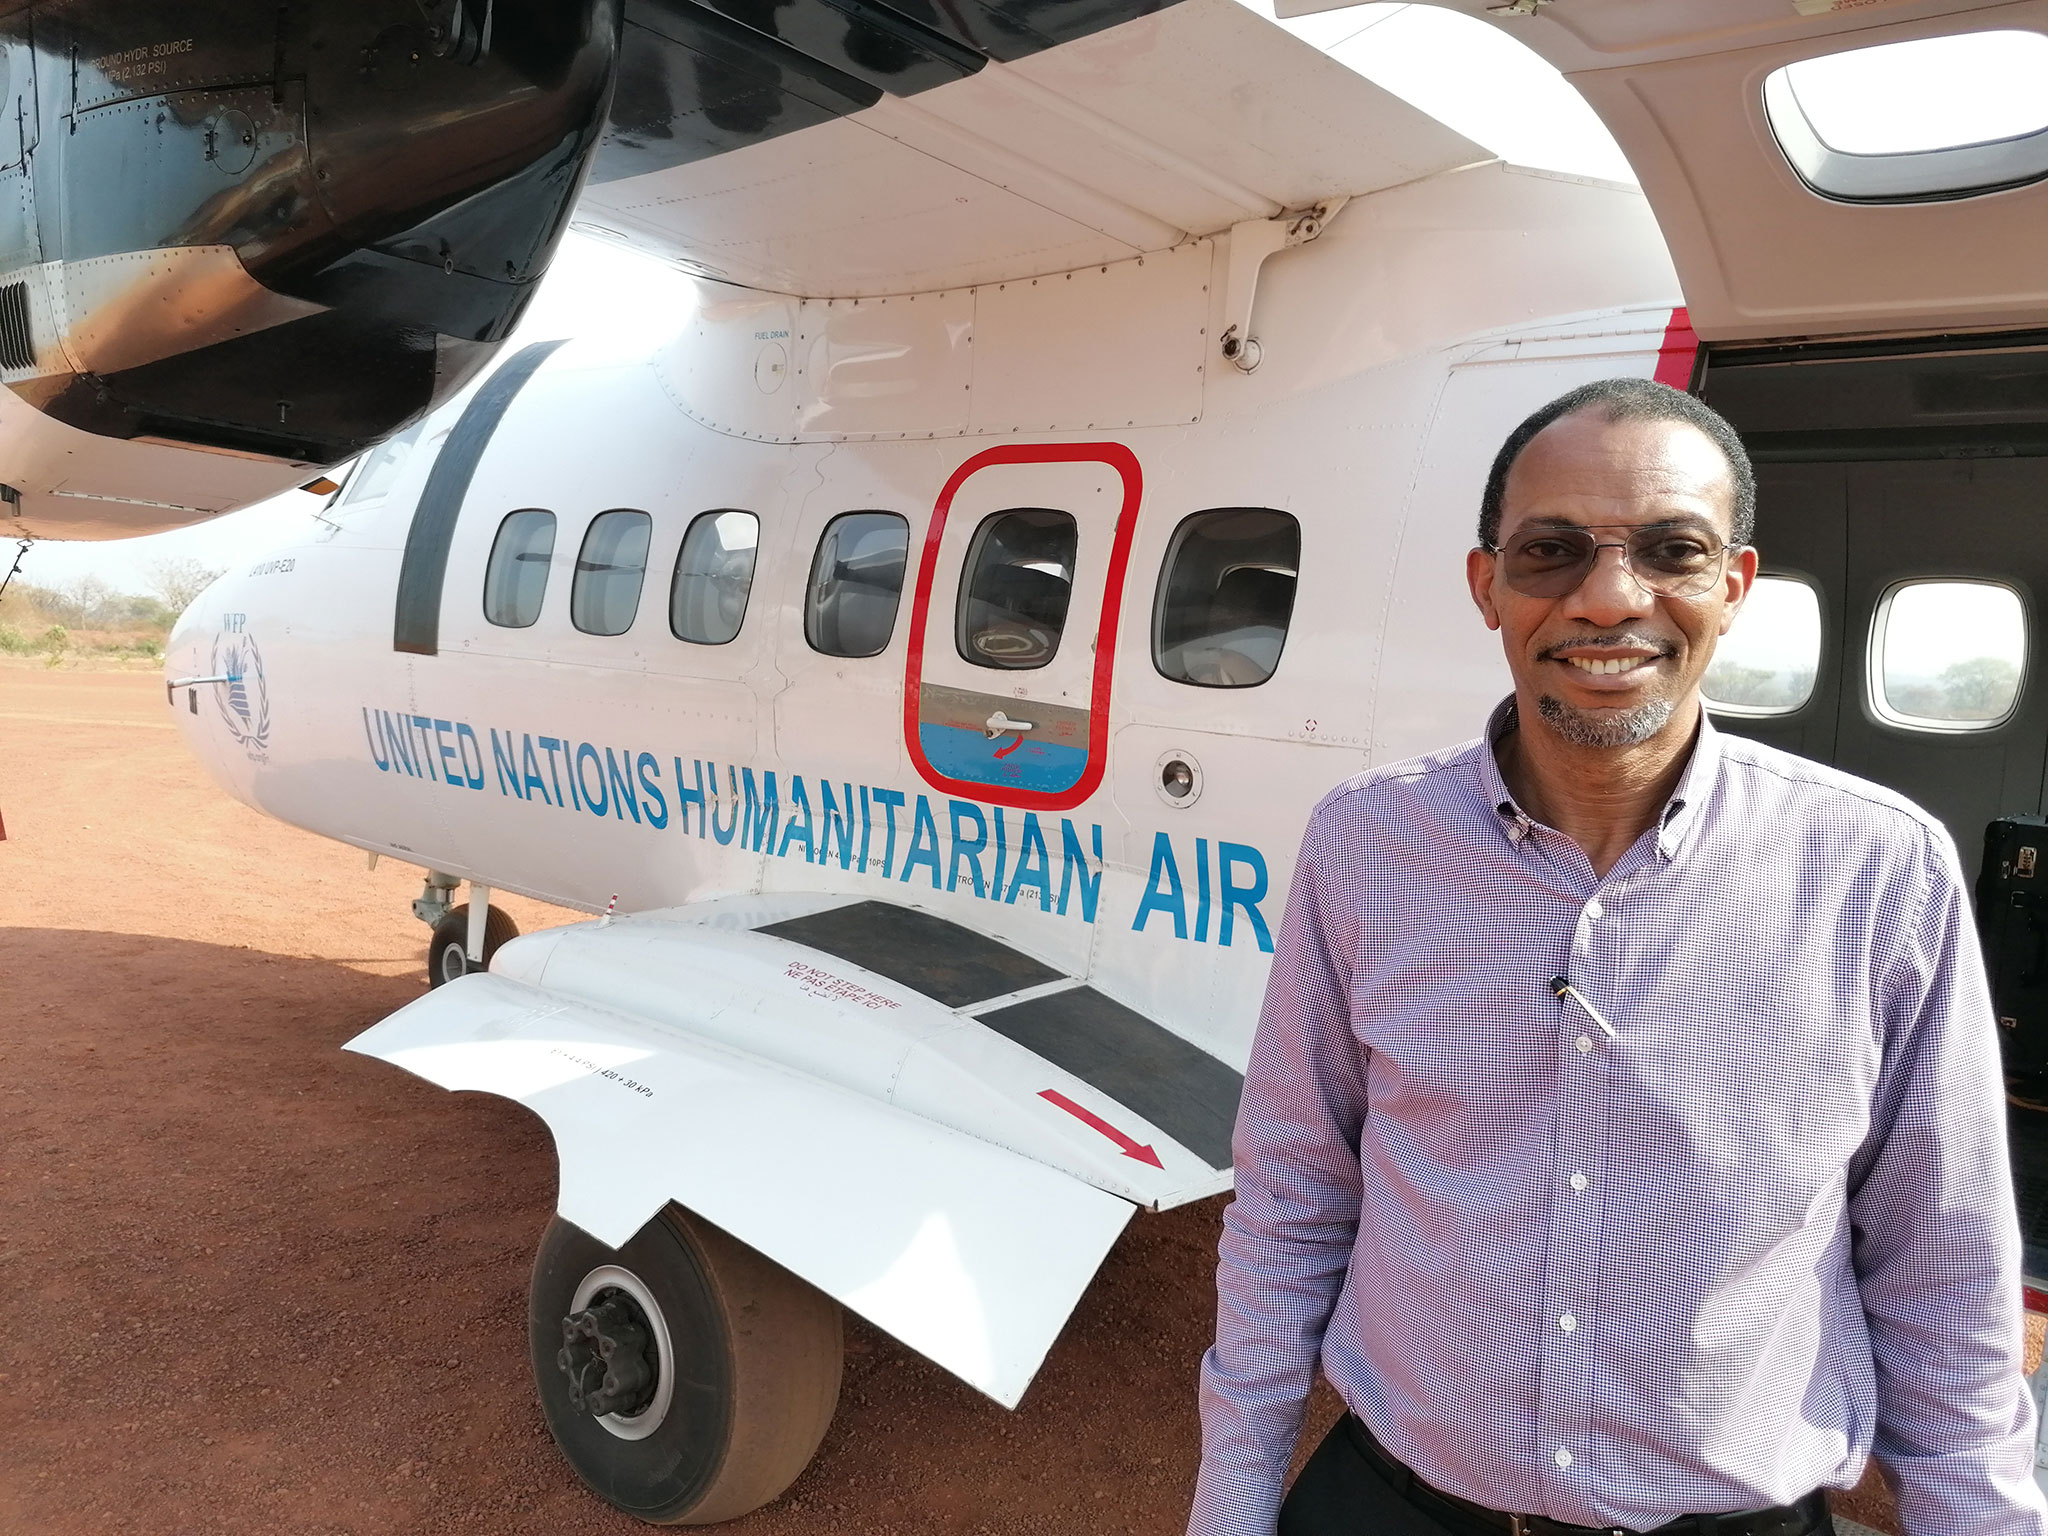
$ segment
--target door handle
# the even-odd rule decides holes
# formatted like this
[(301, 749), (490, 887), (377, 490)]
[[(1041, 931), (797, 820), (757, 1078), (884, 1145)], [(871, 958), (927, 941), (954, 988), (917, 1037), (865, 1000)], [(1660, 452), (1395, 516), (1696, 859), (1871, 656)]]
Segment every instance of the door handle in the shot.
[(1012, 732), (1025, 732), (1035, 728), (1034, 722), (1010, 720), (1000, 708), (990, 716), (985, 723), (985, 731), (987, 739), (994, 740), (1003, 735)]

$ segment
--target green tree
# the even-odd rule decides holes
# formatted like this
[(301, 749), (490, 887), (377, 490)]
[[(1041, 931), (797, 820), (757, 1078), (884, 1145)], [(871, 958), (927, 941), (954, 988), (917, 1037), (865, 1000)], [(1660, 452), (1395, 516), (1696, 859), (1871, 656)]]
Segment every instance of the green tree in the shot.
[(2002, 657), (1980, 656), (1951, 664), (1940, 673), (1939, 684), (1944, 718), (1963, 720), (1983, 720), (1998, 717), (2010, 706), (2017, 691), (2020, 670), (2014, 663)]
[(224, 573), (222, 569), (209, 567), (189, 558), (159, 560), (151, 566), (147, 577), (149, 589), (171, 613), (173, 619), (187, 608), (207, 586)]

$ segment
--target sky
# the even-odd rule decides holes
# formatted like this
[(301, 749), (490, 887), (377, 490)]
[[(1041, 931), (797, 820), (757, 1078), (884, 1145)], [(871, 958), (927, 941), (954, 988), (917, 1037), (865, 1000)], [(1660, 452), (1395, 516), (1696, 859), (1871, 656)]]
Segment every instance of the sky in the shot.
[[(1357, 4), (1277, 24), (1498, 155), (1532, 167), (1627, 182), (1635, 178), (1611, 136), (1570, 84), (1509, 32), (1429, 4)], [(1871, 153), (1977, 141), (2048, 127), (2048, 36), (1997, 32), (1859, 52), (1795, 65), (1794, 88), (1814, 125), (1836, 148)], [(671, 326), (688, 311), (691, 283), (673, 268), (571, 230), (508, 351), (522, 339)], [(217, 568), (248, 558), (296, 529), (318, 499), (290, 491), (256, 507), (173, 533), (111, 543), (37, 545), (22, 562), (23, 579), (58, 586), (91, 574), (122, 591), (146, 591), (150, 567), (165, 559), (190, 559)], [(1775, 624), (1801, 621), (1788, 609), (1773, 606), (1745, 620), (1755, 645), (1798, 644), (1799, 636), (1766, 637)], [(1270, 20), (1272, 0), (1238, 0)], [(0, 575), (10, 554), (0, 549)]]
[[(1857, 154), (1898, 153), (2016, 137), (2048, 127), (2048, 93), (2039, 83), (2048, 77), (2048, 36), (2030, 32), (1993, 31), (1866, 49), (1802, 62), (1791, 69), (1791, 80), (1802, 110), (1823, 142), (1839, 152)], [(1872, 110), (1875, 103), (1898, 104), (1899, 110)]]

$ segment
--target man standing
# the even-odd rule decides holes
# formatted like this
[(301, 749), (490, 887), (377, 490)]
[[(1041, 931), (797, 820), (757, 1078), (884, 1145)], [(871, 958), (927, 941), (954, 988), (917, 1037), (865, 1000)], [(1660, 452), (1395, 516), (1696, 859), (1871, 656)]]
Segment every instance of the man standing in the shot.
[[(1755, 577), (1753, 472), (1734, 430), (1693, 397), (1637, 379), (1573, 390), (1518, 427), (1494, 462), (1467, 571), (1474, 602), (1503, 640), (1515, 687), (1476, 743), (1361, 774), (1325, 799), (1309, 820), (1247, 1077), (1236, 1137), (1237, 1192), (1220, 1249), (1218, 1339), (1202, 1368), (1204, 1454), (1190, 1531), (1196, 1536), (1525, 1536), (1668, 1529), (1682, 1536), (1794, 1536), (1830, 1528), (1821, 1489), (1853, 1485), (1873, 1451), (1890, 1477), (1908, 1536), (2048, 1534), (2032, 1471), (2034, 1412), (2021, 1375), (2020, 1271), (1993, 1020), (1955, 852), (1940, 824), (1890, 791), (1716, 730), (1701, 709), (1700, 680)], [(1281, 1506), (1281, 1488), (1317, 1360), (1349, 1408)]]

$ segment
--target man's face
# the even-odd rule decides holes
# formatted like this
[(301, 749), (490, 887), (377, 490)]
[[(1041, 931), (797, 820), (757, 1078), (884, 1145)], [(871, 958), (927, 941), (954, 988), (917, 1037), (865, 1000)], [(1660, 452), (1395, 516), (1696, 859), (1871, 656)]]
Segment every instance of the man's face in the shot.
[[(1693, 699), (1720, 635), (1726, 634), (1755, 576), (1757, 558), (1753, 548), (1729, 551), (1707, 591), (1690, 597), (1651, 593), (1624, 565), (1620, 548), (1601, 548), (1582, 581), (1561, 596), (1531, 597), (1509, 585), (1502, 556), (1477, 548), (1468, 555), (1468, 583), (1488, 626), (1500, 631), (1527, 727), (1532, 712), (1564, 740), (1577, 745), (1619, 747), (1650, 739), (1675, 718), (1689, 731)], [(1734, 482), (1727, 461), (1710, 438), (1689, 424), (1666, 421), (1606, 421), (1597, 407), (1560, 419), (1531, 440), (1507, 477), (1498, 543), (1505, 550), (1520, 536), (1548, 528), (1590, 527), (1601, 544), (1620, 544), (1630, 529), (1659, 524), (1710, 530), (1724, 544), (1730, 537)]]

